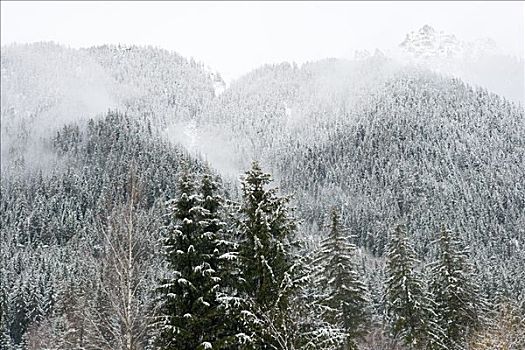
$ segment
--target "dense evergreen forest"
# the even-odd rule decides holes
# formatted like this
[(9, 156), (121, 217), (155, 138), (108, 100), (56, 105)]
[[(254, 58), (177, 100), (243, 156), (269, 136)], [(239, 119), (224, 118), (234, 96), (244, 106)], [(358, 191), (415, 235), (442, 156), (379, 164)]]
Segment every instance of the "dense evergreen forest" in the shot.
[(420, 68), (402, 66), (380, 54), (352, 61), (330, 59), (299, 66), (287, 63), (262, 67), (237, 80), (219, 95), (220, 76), (176, 54), (153, 48), (107, 46), (78, 50), (43, 44), (2, 47), (2, 169), (0, 207), (0, 349), (435, 349), (525, 349), (525, 158), (525, 123), (523, 106), (488, 91)]

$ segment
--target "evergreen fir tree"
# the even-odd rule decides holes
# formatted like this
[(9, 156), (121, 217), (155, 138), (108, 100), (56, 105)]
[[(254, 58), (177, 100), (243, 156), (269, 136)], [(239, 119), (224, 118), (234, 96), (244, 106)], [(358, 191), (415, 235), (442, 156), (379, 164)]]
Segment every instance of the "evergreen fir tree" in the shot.
[(227, 349), (235, 346), (236, 320), (232, 319), (222, 300), (232, 297), (235, 293), (234, 268), (233, 262), (236, 261), (237, 255), (234, 244), (226, 237), (226, 224), (223, 220), (224, 214), (224, 200), (219, 193), (220, 185), (211, 174), (207, 173), (203, 175), (198, 199), (201, 207), (199, 215), (199, 228), (202, 233), (202, 241), (201, 248), (203, 252), (208, 252), (206, 256), (210, 269), (214, 271), (213, 283), (207, 289), (209, 294), (208, 298), (211, 308), (209, 315), (210, 325), (208, 333), (214, 341), (211, 345), (216, 349)]
[(434, 322), (435, 318), (431, 300), (427, 296), (422, 279), (415, 270), (415, 266), (418, 262), (413, 248), (408, 239), (405, 225), (398, 225), (393, 233), (387, 246), (387, 252), (385, 294), (386, 305), (385, 309), (387, 318), (394, 336), (401, 339), (407, 345), (416, 349), (431, 349), (440, 347), (439, 337), (440, 331), (439, 326)]
[(470, 333), (480, 326), (481, 316), (484, 306), (483, 298), (480, 293), (480, 288), (474, 282), (472, 267), (468, 259), (468, 254), (452, 231), (447, 229), (443, 226), (438, 240), (439, 254), (438, 260), (432, 265), (432, 275), (431, 290), (434, 296), (436, 304), (436, 310), (440, 323), (445, 335), (444, 343), (448, 349), (464, 349)]
[(241, 296), (246, 302), (243, 314), (249, 325), (249, 330), (246, 334), (253, 341), (252, 345), (258, 349), (265, 349), (282, 348), (293, 339), (288, 339), (287, 326), (289, 319), (289, 302), (294, 289), (294, 270), (297, 266), (293, 258), (291, 250), (291, 241), (296, 230), (296, 224), (288, 208), (289, 197), (279, 197), (276, 188), (266, 188), (272, 181), (270, 174), (263, 173), (257, 162), (254, 162), (242, 182), (242, 201), (238, 213), (239, 255), (240, 268), (243, 281), (239, 286)]
[(333, 325), (345, 331), (343, 349), (357, 349), (357, 338), (364, 334), (367, 317), (366, 309), (367, 303), (367, 289), (360, 277), (354, 260), (356, 247), (348, 241), (348, 237), (344, 235), (340, 226), (340, 218), (337, 210), (333, 209), (331, 213), (330, 235), (321, 242), (320, 250), (314, 264), (318, 266), (318, 276), (317, 285), (319, 289), (325, 291), (321, 297), (320, 303), (323, 309), (323, 317)]
[(221, 289), (220, 266), (222, 246), (221, 236), (224, 223), (218, 218), (222, 199), (216, 193), (218, 186), (209, 176), (204, 176), (200, 195), (195, 194), (195, 184), (191, 175), (186, 171), (181, 175), (179, 188), (180, 196), (173, 204), (173, 217), (174, 227), (170, 229), (165, 240), (166, 257), (172, 276), (164, 281), (159, 290), (163, 301), (161, 311), (163, 321), (158, 343), (162, 349), (218, 349), (226, 347), (231, 341), (222, 308), (217, 297)]

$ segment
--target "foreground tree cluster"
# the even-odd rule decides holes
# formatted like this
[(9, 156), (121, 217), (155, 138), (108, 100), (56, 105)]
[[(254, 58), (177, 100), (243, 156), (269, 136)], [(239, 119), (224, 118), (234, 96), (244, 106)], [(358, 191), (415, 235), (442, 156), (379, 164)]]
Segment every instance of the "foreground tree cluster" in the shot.
[[(160, 304), (156, 325), (160, 332), (155, 343), (163, 349), (340, 349), (354, 349), (365, 324), (366, 289), (355, 264), (355, 247), (342, 236), (337, 211), (332, 213), (331, 235), (324, 240), (318, 253), (312, 259), (296, 240), (298, 225), (289, 206), (290, 197), (280, 197), (276, 188), (270, 188), (271, 177), (260, 169), (255, 162), (242, 180), (242, 193), (240, 202), (227, 204), (220, 194), (220, 187), (210, 174), (204, 174), (199, 186), (186, 170), (180, 177), (178, 199), (169, 202), (171, 217), (163, 242), (168, 268), (168, 276), (158, 289)], [(320, 313), (311, 313), (313, 308)]]
[[(368, 333), (373, 324), (372, 315), (375, 311), (362, 271), (359, 267), (357, 249), (341, 225), (339, 212), (335, 209), (330, 212), (329, 232), (311, 255), (293, 239), (299, 227), (288, 206), (289, 197), (279, 197), (275, 188), (268, 188), (271, 179), (255, 162), (243, 178), (241, 203), (228, 203), (219, 195), (221, 186), (208, 174), (203, 175), (199, 186), (187, 171), (181, 174), (179, 199), (169, 202), (172, 214), (164, 240), (169, 276), (157, 290), (161, 304), (156, 324), (160, 331), (156, 343), (162, 349), (364, 349), (372, 345)], [(384, 290), (380, 307), (384, 310), (385, 337), (413, 349), (466, 349), (471, 342), (475, 343), (487, 311), (485, 299), (473, 275), (474, 269), (469, 260), (467, 251), (454, 233), (443, 226), (435, 242), (436, 260), (424, 267), (419, 263), (405, 226), (400, 224), (390, 236), (386, 254)]]

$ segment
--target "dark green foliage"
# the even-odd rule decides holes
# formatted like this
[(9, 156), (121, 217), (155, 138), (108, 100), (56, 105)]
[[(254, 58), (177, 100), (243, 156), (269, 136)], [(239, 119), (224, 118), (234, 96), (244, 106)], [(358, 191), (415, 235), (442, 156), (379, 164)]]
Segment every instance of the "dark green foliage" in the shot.
[(448, 349), (464, 349), (469, 336), (480, 326), (485, 307), (484, 299), (479, 287), (475, 282), (473, 267), (470, 263), (467, 252), (453, 232), (442, 226), (438, 241), (438, 260), (432, 265), (432, 274), (431, 289), (436, 305), (436, 311), (440, 326), (443, 330), (445, 335), (444, 342)]
[(321, 316), (336, 328), (343, 328), (345, 335), (344, 349), (357, 349), (357, 340), (366, 332), (367, 314), (367, 290), (359, 274), (356, 264), (356, 247), (349, 242), (349, 237), (344, 234), (341, 227), (339, 213), (333, 208), (330, 218), (330, 233), (321, 243), (320, 249), (314, 264), (318, 267), (316, 287), (321, 296), (319, 302), (323, 308), (323, 312)]
[(296, 229), (296, 224), (288, 208), (289, 197), (279, 197), (276, 188), (266, 188), (272, 180), (269, 174), (263, 173), (258, 163), (254, 162), (242, 181), (242, 201), (237, 214), (237, 230), (239, 237), (239, 259), (242, 281), (239, 286), (240, 296), (247, 302), (247, 309), (245, 313), (254, 332), (256, 348), (265, 348), (278, 347), (291, 340), (287, 338), (286, 331), (289, 309), (289, 299), (294, 290), (295, 261), (291, 249), (291, 245)]
[(426, 349), (439, 348), (442, 335), (439, 326), (435, 321), (436, 317), (432, 307), (433, 302), (428, 297), (421, 275), (416, 271), (417, 261), (414, 250), (410, 242), (404, 225), (398, 225), (395, 230), (390, 236), (390, 240), (387, 246), (386, 260), (385, 309), (387, 318), (394, 336), (402, 340), (407, 345), (416, 349)]
[(271, 181), (270, 175), (262, 172), (258, 164), (253, 162), (252, 168), (247, 172), (242, 184), (243, 197), (239, 212), (239, 226), (238, 231), (240, 238), (239, 249), (240, 259), (243, 266), (243, 277), (245, 281), (241, 289), (248, 295), (254, 298), (255, 302), (264, 309), (272, 308), (277, 306), (281, 309), (285, 309), (287, 305), (287, 298), (280, 298), (279, 292), (282, 283), (293, 264), (292, 258), (287, 245), (295, 231), (296, 227), (288, 212), (287, 205), (289, 199), (285, 197), (278, 197), (276, 188), (266, 189)]
[(217, 194), (218, 186), (209, 175), (204, 175), (201, 188), (197, 191), (192, 175), (186, 169), (180, 176), (178, 189), (179, 195), (178, 199), (170, 203), (172, 222), (164, 240), (165, 255), (168, 265), (169, 277), (163, 281), (158, 290), (161, 299), (160, 322), (160, 334), (157, 341), (161, 349), (207, 349), (209, 345), (214, 349), (224, 348), (233, 341), (234, 334), (229, 334), (231, 321), (227, 319), (225, 310), (218, 297), (224, 297), (224, 293), (232, 289), (225, 285), (228, 280), (226, 271), (221, 271), (223, 254), (232, 254), (224, 250), (230, 246), (224, 240), (224, 224), (220, 217), (222, 209), (222, 198)]

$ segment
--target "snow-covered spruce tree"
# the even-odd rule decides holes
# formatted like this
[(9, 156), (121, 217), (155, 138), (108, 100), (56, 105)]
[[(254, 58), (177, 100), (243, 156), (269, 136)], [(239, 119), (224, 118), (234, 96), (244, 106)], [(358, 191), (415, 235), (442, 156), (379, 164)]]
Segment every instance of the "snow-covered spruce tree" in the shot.
[(439, 237), (437, 241), (439, 254), (437, 261), (432, 264), (432, 272), (431, 291), (434, 297), (436, 305), (436, 312), (445, 336), (443, 341), (448, 349), (464, 349), (471, 333), (480, 326), (485, 303), (479, 287), (475, 283), (472, 266), (469, 261), (467, 252), (452, 231), (442, 226)]
[(357, 270), (355, 260), (356, 246), (350, 243), (347, 236), (345, 236), (341, 227), (339, 214), (336, 209), (332, 209), (330, 217), (330, 233), (321, 243), (320, 248), (314, 263), (317, 268), (317, 277), (316, 284), (321, 292), (319, 303), (322, 309), (322, 317), (334, 326), (334, 329), (341, 329), (343, 333), (341, 348), (350, 350), (357, 349), (357, 339), (365, 333), (366, 324), (368, 316), (366, 311), (367, 303), (367, 289)]
[(387, 247), (386, 260), (385, 307), (386, 317), (393, 335), (401, 340), (408, 346), (415, 349), (440, 349), (440, 327), (435, 321), (435, 316), (432, 306), (432, 302), (427, 296), (422, 278), (415, 270), (415, 266), (418, 262), (416, 259), (414, 250), (408, 239), (405, 225), (398, 225), (391, 235)]
[[(214, 349), (236, 349), (237, 320), (232, 318), (235, 314), (235, 310), (227, 310), (228, 304), (223, 300), (230, 300), (236, 295), (235, 264), (237, 257), (234, 244), (226, 234), (226, 224), (223, 219), (226, 215), (224, 198), (220, 194), (221, 185), (210, 173), (205, 173), (202, 178), (199, 196), (199, 202), (202, 209), (199, 214), (199, 228), (202, 233), (202, 251), (207, 253), (209, 266), (215, 273), (215, 283), (210, 291), (214, 294), (214, 298), (210, 298), (210, 303), (213, 307), (213, 311), (210, 315), (210, 319), (213, 323), (208, 330), (214, 340), (211, 344)], [(213, 251), (213, 255), (208, 253)]]
[(160, 309), (160, 334), (157, 341), (159, 348), (173, 350), (218, 349), (225, 348), (231, 341), (232, 336), (228, 332), (228, 319), (223, 315), (224, 310), (218, 300), (218, 294), (221, 288), (220, 267), (222, 244), (220, 237), (224, 225), (218, 215), (221, 205), (221, 198), (216, 194), (217, 184), (208, 176), (204, 177), (201, 189), (202, 195), (195, 194), (196, 188), (192, 175), (186, 170), (181, 174), (179, 188), (180, 198), (172, 203), (172, 218), (174, 226), (170, 228), (164, 242), (166, 258), (171, 276), (165, 280), (159, 288), (162, 303)]
[(270, 174), (263, 173), (257, 162), (253, 162), (251, 169), (247, 171), (242, 183), (242, 202), (238, 210), (237, 224), (239, 260), (239, 266), (241, 271), (242, 281), (239, 286), (240, 295), (244, 302), (244, 309), (242, 313), (244, 323), (244, 333), (249, 344), (247, 348), (262, 349), (291, 349), (294, 339), (290, 332), (291, 325), (289, 305), (290, 299), (296, 288), (295, 271), (298, 265), (291, 252), (291, 242), (296, 230), (296, 223), (288, 207), (289, 197), (278, 196), (276, 188), (266, 188), (272, 180)]
[(318, 287), (315, 283), (315, 275), (316, 269), (313, 263), (313, 254), (305, 252), (301, 258), (302, 262), (296, 274), (296, 279), (298, 287), (294, 292), (289, 305), (290, 312), (289, 317), (293, 321), (292, 330), (293, 343), (290, 349), (313, 350), (340, 350), (340, 344), (344, 341), (345, 335), (344, 331), (321, 317), (323, 307), (319, 302), (319, 292)]

